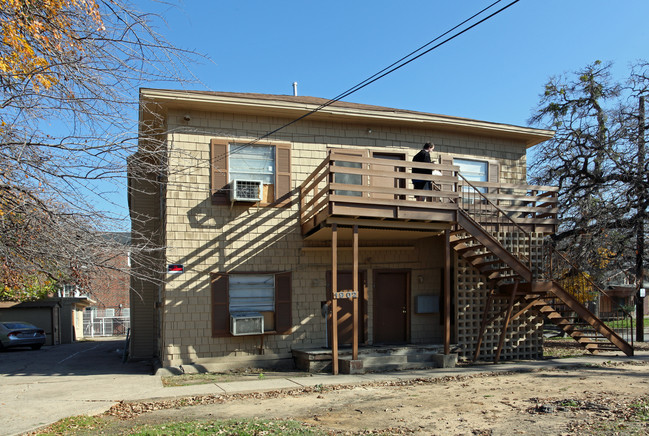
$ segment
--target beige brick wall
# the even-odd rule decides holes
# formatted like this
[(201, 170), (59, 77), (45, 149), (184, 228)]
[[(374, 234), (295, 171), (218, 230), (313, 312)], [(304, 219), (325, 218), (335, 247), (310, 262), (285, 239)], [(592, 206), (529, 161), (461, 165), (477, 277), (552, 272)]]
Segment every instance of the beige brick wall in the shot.
[[(252, 140), (285, 123), (286, 119), (182, 110), (168, 111), (170, 165), (166, 195), (166, 263), (185, 264), (185, 274), (167, 276), (163, 303), (164, 323), (161, 361), (166, 365), (215, 362), (224, 357), (256, 356), (262, 353), (260, 337), (211, 338), (209, 272), (270, 272), (293, 271), (293, 331), (291, 335), (266, 335), (263, 340), (264, 356), (288, 356), (293, 346), (322, 346), (325, 341), (325, 321), (320, 315), (320, 302), (325, 299), (326, 271), (331, 268), (330, 252), (302, 250), (305, 244), (301, 236), (298, 219), (297, 195), (293, 196), (294, 204), (288, 208), (233, 206), (212, 206), (210, 199), (210, 139), (219, 138), (239, 142)], [(501, 181), (525, 181), (525, 150), (522, 144), (497, 139), (387, 126), (317, 121), (306, 119), (274, 135), (273, 139), (292, 143), (292, 189), (296, 188), (326, 156), (327, 147), (354, 148), (406, 153), (410, 160), (426, 141), (435, 141), (437, 154), (446, 153), (461, 157), (497, 160), (501, 162)], [(359, 268), (367, 271), (369, 298), (369, 337), (371, 343), (373, 271), (387, 268), (411, 270), (411, 310), (417, 295), (426, 294), (440, 295), (443, 248), (440, 238), (429, 238), (413, 242), (414, 248), (399, 250), (362, 250)], [(411, 342), (441, 343), (442, 328), (438, 314), (416, 315), (411, 316)], [(477, 293), (465, 288), (466, 278), (458, 282), (458, 297), (467, 294), (457, 304), (461, 316), (468, 319), (466, 305), (470, 303), (481, 311), (480, 301), (469, 301)], [(351, 251), (340, 250), (340, 269), (351, 270)], [(460, 321), (453, 339), (470, 340), (464, 329), (473, 321)], [(183, 119), (188, 112), (191, 118), (189, 123)]]

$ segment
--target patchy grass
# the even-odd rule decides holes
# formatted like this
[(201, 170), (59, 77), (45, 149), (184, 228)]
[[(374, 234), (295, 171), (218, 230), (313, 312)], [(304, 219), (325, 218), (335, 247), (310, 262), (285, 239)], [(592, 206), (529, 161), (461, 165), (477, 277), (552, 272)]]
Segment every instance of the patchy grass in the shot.
[(590, 435), (594, 436), (615, 435), (635, 436), (646, 435), (649, 433), (649, 397), (643, 397), (630, 404), (615, 409), (611, 418), (594, 421), (577, 422), (570, 424), (569, 429), (575, 434)]
[(200, 421), (186, 422), (177, 422), (155, 425), (148, 425), (136, 426), (129, 431), (129, 435), (149, 436), (158, 435), (172, 436), (176, 435), (180, 436), (189, 434), (198, 436), (220, 434), (237, 436), (260, 435), (314, 435), (318, 436), (328, 434), (324, 432), (307, 426), (299, 422), (288, 420), (256, 420), (225, 420), (201, 422)]
[(275, 370), (256, 368), (243, 368), (219, 372), (175, 375), (162, 377), (162, 382), (164, 387), (184, 386), (202, 384), (252, 380), (260, 380), (274, 378), (299, 377), (304, 377), (311, 376), (312, 374), (300, 371), (289, 371)]
[(84, 415), (65, 418), (53, 424), (38, 432), (39, 435), (62, 435), (60, 436), (87, 434), (98, 434), (106, 427), (107, 423), (103, 417), (99, 416), (86, 416)]
[(564, 358), (575, 357), (585, 355), (589, 355), (590, 353), (571, 337), (565, 338), (545, 338), (543, 345), (543, 356), (546, 358)]
[(640, 421), (646, 422), (649, 421), (649, 397), (639, 401), (631, 405), (631, 409), (633, 410), (633, 416)]
[(282, 435), (297, 436), (304, 435), (323, 436), (327, 433), (296, 421), (288, 420), (233, 419), (229, 420), (203, 421), (176, 421), (158, 424), (144, 424), (132, 426), (126, 426), (107, 417), (76, 416), (64, 419), (32, 435), (82, 436), (99, 434), (112, 435), (131, 435), (148, 436), (163, 435), (167, 436), (196, 435), (231, 435), (235, 436), (270, 435)]

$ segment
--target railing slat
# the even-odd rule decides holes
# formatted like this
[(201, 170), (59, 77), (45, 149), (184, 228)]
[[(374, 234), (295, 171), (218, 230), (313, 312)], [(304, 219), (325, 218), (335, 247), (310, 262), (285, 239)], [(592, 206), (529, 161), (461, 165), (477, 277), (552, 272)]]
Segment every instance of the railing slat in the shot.
[[(532, 228), (538, 224), (543, 231), (556, 224), (557, 202), (556, 188), (552, 187), (484, 182), (470, 182), (475, 192), (465, 192), (469, 184), (462, 181), (458, 166), (445, 164), (390, 160), (351, 155), (334, 149), (300, 185), (300, 220), (309, 220), (327, 206), (319, 200), (330, 194), (337, 202), (356, 203), (360, 205), (372, 205), (401, 207), (410, 206), (419, 209), (433, 209), (441, 204), (454, 202), (457, 207), (467, 207), (489, 226), (516, 226), (509, 221), (520, 224), (515, 231), (525, 230), (520, 225)], [(417, 190), (411, 185), (413, 179), (431, 181), (439, 190), (429, 191)], [(420, 168), (432, 171), (437, 170), (445, 175), (412, 173), (412, 168)], [(341, 162), (359, 163), (358, 167), (338, 165)], [(358, 196), (348, 194), (356, 192), (365, 200), (361, 204)], [(427, 198), (428, 202), (416, 201), (416, 197)], [(356, 175), (358, 183), (351, 183)], [(360, 209), (357, 216), (363, 216)], [(477, 192), (484, 189), (487, 193)]]

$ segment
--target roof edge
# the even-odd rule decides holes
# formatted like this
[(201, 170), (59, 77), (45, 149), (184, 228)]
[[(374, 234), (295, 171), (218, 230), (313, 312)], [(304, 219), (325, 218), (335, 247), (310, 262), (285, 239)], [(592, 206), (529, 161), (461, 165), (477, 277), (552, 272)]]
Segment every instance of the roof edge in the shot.
[(426, 125), (443, 130), (468, 130), (480, 134), (487, 134), (497, 136), (514, 137), (524, 140), (527, 148), (552, 138), (555, 132), (550, 130), (443, 115), (339, 101), (328, 104), (330, 100), (315, 97), (263, 94), (253, 94), (203, 91), (191, 91), (142, 88), (140, 92), (140, 100), (151, 100), (161, 104), (173, 106), (183, 106), (188, 103), (210, 106), (249, 108), (263, 108), (265, 112), (294, 113), (296, 118), (309, 112), (318, 110), (316, 115), (331, 117), (343, 117), (349, 119), (370, 119), (380, 122), (397, 122)]

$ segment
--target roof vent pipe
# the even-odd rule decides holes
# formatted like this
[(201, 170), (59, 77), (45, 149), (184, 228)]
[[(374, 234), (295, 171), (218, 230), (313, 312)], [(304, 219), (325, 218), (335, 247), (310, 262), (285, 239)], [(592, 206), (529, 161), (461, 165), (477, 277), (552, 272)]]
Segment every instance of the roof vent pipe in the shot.
[(293, 96), (298, 96), (297, 88), (298, 82), (293, 82)]

